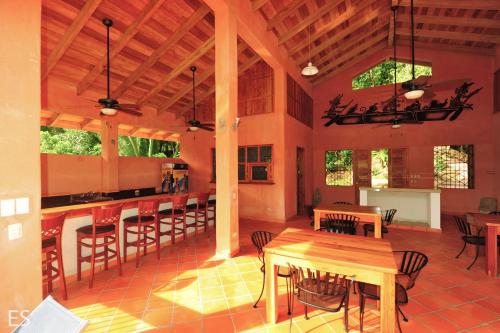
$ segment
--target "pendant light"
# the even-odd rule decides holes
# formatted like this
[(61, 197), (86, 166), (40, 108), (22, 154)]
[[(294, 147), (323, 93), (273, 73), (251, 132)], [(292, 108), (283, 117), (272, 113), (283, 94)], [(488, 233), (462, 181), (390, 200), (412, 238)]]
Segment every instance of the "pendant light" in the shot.
[[(394, 76), (394, 85), (393, 108), (393, 112), (397, 112), (397, 96), (398, 98), (397, 91), (397, 69), (396, 38), (397, 34), (396, 33), (396, 26), (397, 20), (396, 18), (398, 6), (394, 6), (390, 9), (393, 11), (393, 54)], [(398, 118), (396, 117), (393, 121), (392, 126), (390, 126), (394, 129), (397, 129), (401, 127), (400, 123)]]
[[(107, 30), (107, 49), (106, 53), (107, 61), (106, 71), (107, 75), (107, 99), (110, 100), (110, 38), (109, 34), (110, 32), (110, 28), (113, 24), (113, 20), (106, 18), (102, 21), (105, 26), (106, 26)], [(101, 109), (101, 113), (108, 116), (112, 116), (116, 114), (117, 113), (117, 109), (111, 107), (103, 106)]]
[[(197, 69), (196, 66), (191, 66), (192, 76), (192, 92), (193, 112), (193, 119), (196, 119), (196, 109), (195, 90), (195, 73)], [(188, 127), (189, 131), (194, 132), (198, 131), (199, 127), (193, 125)]]
[(412, 100), (417, 99), (423, 96), (424, 90), (414, 84), (413, 82), (415, 79), (415, 50), (414, 39), (415, 39), (414, 32), (414, 2), (415, 1), (411, 0), (410, 12), (411, 18), (411, 42), (412, 64), (412, 79), (408, 91), (404, 93), (405, 98)]
[(302, 69), (301, 73), (305, 76), (313, 76), (319, 73), (319, 71), (317, 67), (312, 64), (310, 50), (311, 46), (311, 42), (310, 25), (308, 28), (309, 44), (308, 49), (309, 57), (309, 61), (307, 66)]

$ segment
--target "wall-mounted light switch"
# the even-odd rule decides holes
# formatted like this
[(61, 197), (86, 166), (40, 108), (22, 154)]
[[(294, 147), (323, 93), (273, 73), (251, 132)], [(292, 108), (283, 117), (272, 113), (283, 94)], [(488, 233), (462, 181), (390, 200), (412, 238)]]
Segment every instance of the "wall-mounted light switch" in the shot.
[(13, 199), (6, 199), (4, 200), (0, 200), (0, 216), (2, 217), (11, 216), (15, 215), (15, 200)]
[(19, 214), (28, 214), (29, 212), (29, 198), (27, 197), (23, 197), (25, 198), (19, 198), (15, 199), (15, 211), (16, 215)]
[(13, 240), (18, 239), (22, 237), (22, 224), (20, 223), (16, 223), (12, 224), (9, 224), (8, 227), (8, 238), (9, 240)]

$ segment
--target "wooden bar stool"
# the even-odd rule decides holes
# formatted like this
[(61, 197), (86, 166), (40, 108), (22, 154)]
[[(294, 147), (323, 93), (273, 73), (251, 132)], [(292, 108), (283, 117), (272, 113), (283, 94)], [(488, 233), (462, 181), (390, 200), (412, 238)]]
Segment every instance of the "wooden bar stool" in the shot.
[(212, 212), (213, 214), (212, 218), (208, 218), (207, 216), (207, 225), (209, 221), (213, 221), (214, 225), (214, 229), (216, 226), (216, 198), (212, 199), (209, 199), (207, 203), (208, 208), (208, 212)]
[[(107, 206), (96, 207), (92, 209), (93, 222), (92, 225), (88, 225), (77, 229), (77, 279), (81, 281), (81, 266), (83, 262), (88, 262), (91, 266), (91, 275), (89, 283), (89, 288), (93, 288), (93, 283), (95, 268), (95, 264), (99, 262), (104, 262), (105, 270), (108, 270), (108, 264), (109, 260), (116, 258), (120, 277), (122, 273), (119, 239), (119, 225), (122, 208), (122, 205), (113, 205)], [(87, 256), (82, 256), (82, 247), (91, 249), (91, 254)], [(115, 249), (109, 248), (114, 242)], [(97, 240), (103, 240), (99, 244)], [(100, 252), (96, 250), (103, 248)]]
[(203, 227), (205, 232), (207, 231), (208, 221), (208, 199), (211, 193), (208, 192), (204, 193), (199, 193), (196, 199), (196, 203), (191, 204), (187, 205), (187, 217), (194, 217), (194, 222), (185, 224), (188, 227), (194, 227), (195, 231), (195, 235), (198, 235), (198, 227)]
[[(185, 194), (186, 195), (178, 195), (172, 196), (172, 208), (159, 211), (160, 231), (160, 237), (166, 235), (170, 235), (172, 244), (175, 244), (175, 237), (182, 234), (184, 241), (187, 237), (186, 222), (186, 207), (189, 195)], [(162, 224), (170, 226), (171, 230), (161, 231), (161, 226)], [(182, 227), (177, 227), (180, 225)]]
[[(124, 239), (123, 244), (124, 262), (127, 262), (127, 247), (136, 247), (136, 269), (139, 265), (140, 255), (140, 248), (143, 247), (145, 256), (147, 253), (147, 245), (156, 244), (157, 259), (160, 260), (160, 243), (159, 228), (158, 215), (159, 201), (155, 200), (150, 200), (146, 201), (139, 201), (138, 206), (138, 215), (128, 217), (123, 219)], [(136, 240), (132, 241), (128, 241), (128, 234), (136, 235)], [(153, 237), (147, 234), (154, 233)]]
[[(42, 216), (41, 227), (42, 249), (42, 255), (46, 257), (42, 261), (42, 267), (43, 275), (47, 284), (47, 289), (48, 293), (52, 293), (52, 281), (59, 277), (60, 286), (64, 301), (67, 300), (67, 291), (63, 264), (62, 249), (62, 231), (65, 219), (65, 213), (61, 214), (47, 215)], [(54, 266), (54, 262), (57, 262), (57, 267)]]

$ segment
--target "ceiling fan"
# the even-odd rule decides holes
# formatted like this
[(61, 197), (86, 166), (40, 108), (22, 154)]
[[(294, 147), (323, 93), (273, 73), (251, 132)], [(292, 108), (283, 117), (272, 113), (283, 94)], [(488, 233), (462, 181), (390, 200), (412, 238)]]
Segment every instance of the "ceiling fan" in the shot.
[(107, 88), (107, 93), (105, 98), (99, 98), (97, 107), (99, 107), (102, 115), (106, 115), (111, 116), (115, 115), (117, 111), (121, 111), (133, 115), (138, 116), (142, 116), (138, 106), (134, 104), (120, 104), (117, 99), (113, 99), (110, 95), (110, 39), (109, 34), (110, 28), (113, 24), (112, 20), (108, 18), (103, 18), (102, 23), (106, 26), (107, 32), (107, 64), (106, 68)]
[(213, 124), (203, 123), (199, 122), (201, 121), (196, 120), (196, 110), (195, 89), (195, 73), (197, 69), (196, 66), (191, 66), (192, 76), (192, 83), (193, 87), (192, 91), (193, 97), (192, 96), (193, 104), (193, 118), (187, 122), (188, 127), (187, 131), (189, 131), (194, 132), (199, 130), (200, 129), (208, 131), (214, 131), (213, 126)]

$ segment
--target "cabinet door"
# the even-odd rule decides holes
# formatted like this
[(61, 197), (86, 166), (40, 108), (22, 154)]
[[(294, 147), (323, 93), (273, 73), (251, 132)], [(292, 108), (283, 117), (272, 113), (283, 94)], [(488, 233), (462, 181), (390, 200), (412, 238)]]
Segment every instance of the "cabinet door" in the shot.
[(408, 184), (407, 149), (405, 148), (394, 148), (389, 150), (389, 188), (407, 188)]

